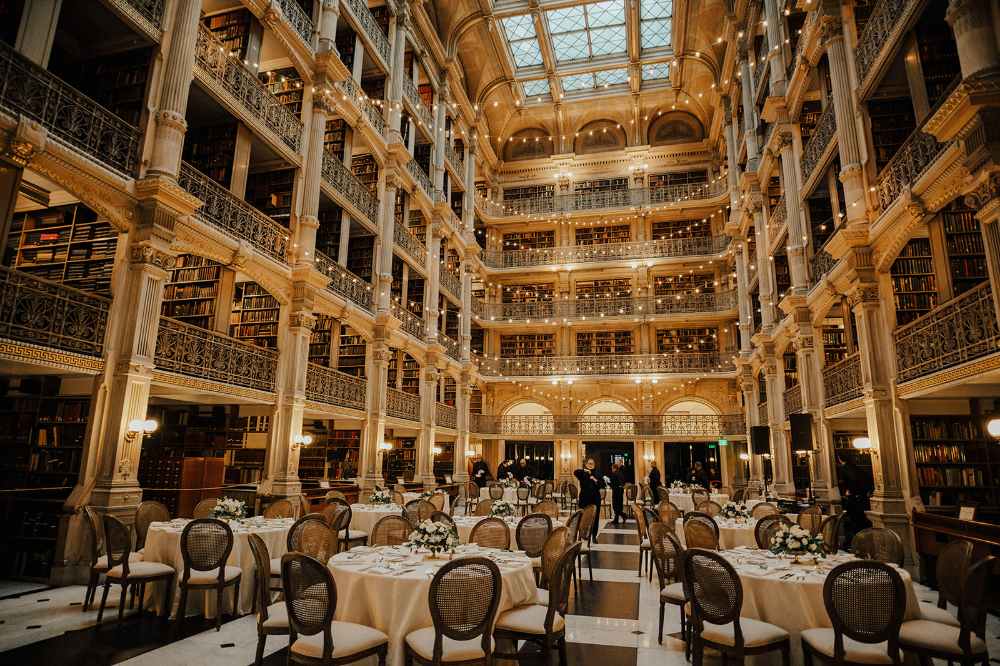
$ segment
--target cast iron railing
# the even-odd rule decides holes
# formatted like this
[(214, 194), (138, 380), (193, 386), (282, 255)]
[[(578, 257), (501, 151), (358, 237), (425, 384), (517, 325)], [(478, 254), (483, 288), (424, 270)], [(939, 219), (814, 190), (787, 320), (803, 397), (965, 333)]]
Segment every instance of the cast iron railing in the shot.
[(614, 354), (587, 356), (528, 356), (485, 359), (479, 370), (484, 377), (539, 377), (566, 376), (637, 376), (649, 374), (703, 374), (732, 372), (734, 367), (731, 359), (723, 359), (716, 353), (695, 352), (645, 355)]
[(420, 421), (420, 399), (419, 395), (410, 394), (394, 388), (387, 388), (387, 416), (413, 421)]
[(744, 415), (639, 415), (623, 414), (586, 416), (576, 415), (532, 415), (496, 416), (470, 413), (470, 431), (477, 434), (494, 436), (581, 435), (657, 436), (661, 437), (680, 436), (704, 437), (711, 439), (747, 435)]
[(363, 182), (347, 168), (341, 160), (328, 151), (324, 150), (322, 164), (322, 179), (344, 197), (348, 206), (353, 206), (362, 217), (376, 230), (379, 226), (378, 201)]
[(352, 376), (334, 369), (310, 363), (307, 368), (306, 387), (306, 399), (325, 404), (340, 406), (363, 411), (366, 407), (366, 392), (367, 384), (366, 380)]
[(396, 221), (394, 225), (394, 243), (399, 246), (413, 259), (422, 267), (426, 264), (428, 251), (425, 245), (404, 226), (400, 222)]
[(403, 92), (404, 98), (411, 107), (417, 116), (417, 120), (424, 126), (428, 133), (434, 135), (433, 129), (434, 125), (433, 115), (421, 96), (417, 87), (409, 76), (404, 75), (402, 79), (403, 83)]
[(433, 186), (430, 179), (419, 164), (415, 160), (411, 160), (405, 164), (406, 170), (429, 197), (433, 195)]
[(326, 289), (332, 293), (336, 294), (356, 304), (368, 312), (372, 312), (372, 285), (351, 273), (322, 253), (317, 251), (315, 255), (315, 266), (318, 271), (332, 278)]
[(477, 255), (487, 268), (499, 269), (583, 263), (618, 263), (630, 260), (641, 260), (662, 258), (717, 255), (726, 251), (731, 240), (728, 235), (679, 239), (667, 239), (622, 243), (612, 243), (544, 249), (529, 249), (509, 251), (483, 251)]
[(374, 46), (375, 51), (381, 58), (384, 65), (390, 66), (391, 47), (364, 0), (343, 0), (346, 5), (370, 43)]
[(436, 426), (453, 429), (457, 429), (457, 408), (443, 403), (437, 402), (435, 406), (435, 422)]
[(715, 293), (700, 293), (683, 295), (680, 299), (664, 296), (660, 297), (652, 296), (601, 298), (579, 298), (572, 300), (553, 300), (524, 303), (487, 304), (476, 299), (472, 299), (472, 315), (483, 322), (493, 321), (513, 323), (526, 320), (537, 321), (552, 319), (610, 318), (715, 312), (724, 312), (738, 308), (736, 290), (727, 290)]
[(836, 121), (833, 102), (831, 101), (823, 112), (803, 151), (801, 162), (801, 173), (804, 181), (808, 181), (830, 143), (836, 134)]
[(861, 396), (863, 392), (863, 379), (861, 373), (860, 354), (856, 352), (836, 363), (823, 369), (823, 377), (825, 400), (826, 406), (833, 406)]

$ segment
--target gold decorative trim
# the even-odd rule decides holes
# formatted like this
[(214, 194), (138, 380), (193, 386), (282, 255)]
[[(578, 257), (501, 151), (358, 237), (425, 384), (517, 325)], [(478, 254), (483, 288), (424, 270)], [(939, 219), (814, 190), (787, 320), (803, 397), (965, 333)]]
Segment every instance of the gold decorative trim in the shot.
[(901, 397), (918, 393), (934, 388), (944, 388), (948, 384), (988, 372), (1000, 369), (1000, 351), (989, 356), (974, 360), (958, 366), (933, 373), (929, 375), (898, 385), (898, 392)]
[(358, 410), (336, 405), (331, 405), (307, 399), (304, 403), (305, 410), (312, 410), (364, 419), (366, 415), (366, 411)]
[(41, 346), (0, 339), (0, 357), (9, 360), (37, 364), (59, 369), (79, 371), (90, 374), (100, 374), (104, 369), (105, 364), (103, 359)]
[(276, 404), (276, 394), (244, 387), (229, 385), (209, 380), (200, 379), (154, 369), (152, 383), (164, 386), (174, 386), (244, 398), (267, 404)]
[(824, 409), (824, 417), (834, 417), (864, 407), (863, 398), (858, 397)]

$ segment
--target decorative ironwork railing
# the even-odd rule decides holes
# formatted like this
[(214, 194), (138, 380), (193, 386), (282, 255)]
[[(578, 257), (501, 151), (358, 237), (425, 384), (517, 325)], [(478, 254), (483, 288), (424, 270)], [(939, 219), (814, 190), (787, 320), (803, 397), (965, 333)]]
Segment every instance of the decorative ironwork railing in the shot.
[(448, 270), (441, 270), (439, 273), (439, 285), (458, 299), (461, 300), (461, 281)]
[(331, 368), (309, 363), (307, 370), (305, 395), (307, 399), (325, 404), (340, 406), (364, 411), (366, 407), (366, 394), (367, 384), (366, 380), (352, 376)]
[(340, 87), (343, 94), (353, 99), (362, 111), (365, 117), (380, 136), (384, 137), (386, 124), (380, 107), (359, 88), (353, 77), (349, 76), (342, 81), (335, 84)]
[(281, 263), (288, 263), (289, 242), (289, 231), (188, 164), (182, 161), (179, 174), (178, 183), (190, 194), (205, 202), (193, 215), (209, 225), (236, 239), (249, 241), (257, 251)]
[(810, 263), (812, 279), (813, 283), (817, 283), (834, 268), (838, 262), (829, 253), (824, 250), (820, 250), (812, 259)]
[(525, 320), (541, 321), (547, 318), (552, 319), (610, 318), (727, 311), (738, 308), (736, 289), (719, 292), (684, 295), (681, 299), (650, 296), (543, 301), (527, 303), (486, 304), (474, 298), (472, 302), (472, 314), (476, 319), (492, 321)]
[(402, 78), (403, 84), (403, 95), (406, 102), (410, 105), (417, 117), (418, 122), (424, 126), (433, 135), (434, 120), (433, 115), (421, 96), (416, 85), (409, 76), (404, 75)]
[(296, 34), (311, 51), (313, 51), (312, 40), (314, 29), (314, 25), (311, 19), (295, 0), (277, 0), (282, 16)]
[(784, 232), (787, 226), (787, 209), (785, 196), (783, 193), (775, 207), (768, 226), (769, 238), (770, 243), (774, 243)]
[(409, 311), (401, 305), (395, 303), (391, 303), (389, 308), (391, 315), (402, 323), (400, 328), (405, 332), (420, 340), (424, 339), (425, 322), (422, 317)]
[(650, 355), (638, 355), (614, 354), (594, 356), (508, 357), (485, 359), (479, 370), (484, 377), (498, 377), (502, 378), (519, 377), (582, 376), (634, 376), (650, 374), (704, 374), (733, 372), (734, 366), (731, 359), (723, 359), (716, 353), (691, 352)]
[(433, 186), (431, 180), (416, 161), (412, 160), (404, 164), (406, 169), (425, 193), (429, 196), (433, 196)]
[(453, 429), (457, 429), (457, 408), (443, 403), (437, 402), (435, 406), (435, 422), (436, 426)]
[(731, 415), (637, 415), (625, 414), (585, 416), (577, 415), (532, 415), (500, 416), (477, 414), (470, 414), (470, 431), (482, 435), (506, 436), (517, 435), (594, 435), (707, 437), (711, 439), (746, 435), (745, 417), (741, 414)]
[(935, 309), (894, 332), (898, 378), (900, 382), (928, 376), (932, 373), (992, 354), (1000, 350), (1000, 335), (990, 282), (985, 282)]
[(767, 425), (769, 422), (769, 415), (767, 401), (759, 404), (758, 407), (758, 423), (762, 425)]
[(774, 308), (774, 319), (773, 324), (775, 327), (789, 315), (783, 310), (776, 306)]
[(68, 85), (5, 44), (0, 43), (0, 108), (11, 113), (15, 118), (21, 114), (38, 122), (50, 133), (50, 137), (64, 143), (126, 176), (131, 176), (135, 170), (140, 132), (94, 101)]
[(389, 66), (390, 62), (391, 47), (387, 39), (381, 30), (364, 0), (343, 0), (345, 4), (370, 43), (374, 46), (376, 52), (380, 57), (384, 65)]
[(27, 273), (0, 266), (0, 337), (91, 356), (99, 356), (103, 353), (111, 300), (50, 281), (34, 277)]
[(195, 74), (202, 74), (217, 88), (230, 96), (235, 106), (244, 110), (248, 119), (264, 133), (272, 135), (296, 154), (300, 155), (302, 124), (299, 120), (242, 61), (229, 55), (229, 50), (204, 25), (200, 25), (195, 51)]
[(763, 136), (762, 141), (759, 148), (762, 153), (767, 147), (770, 143), (771, 139), (776, 129), (777, 122), (773, 122), (768, 124)]
[(796, 385), (784, 390), (782, 395), (783, 401), (784, 414), (786, 418), (791, 414), (795, 414), (801, 412), (803, 408), (802, 390), (800, 385)]
[(387, 389), (387, 416), (413, 421), (420, 421), (420, 397), (391, 387)]
[(159, 29), (163, 13), (164, 5), (164, 0), (113, 0), (114, 5), (134, 19), (136, 17), (148, 23), (154, 28)]
[(825, 401), (827, 406), (836, 405), (861, 396), (863, 392), (863, 379), (861, 374), (860, 353), (855, 352), (842, 360), (823, 369), (823, 377)]
[(346, 167), (342, 161), (328, 151), (324, 150), (322, 164), (322, 179), (335, 190), (344, 196), (348, 205), (355, 207), (360, 215), (377, 229), (379, 225), (378, 208), (378, 200), (362, 182)]
[(318, 271), (332, 278), (326, 289), (332, 293), (336, 294), (356, 304), (368, 312), (372, 312), (372, 285), (351, 273), (322, 253), (317, 251), (315, 255), (315, 266)]
[(818, 19), (821, 12), (818, 10), (808, 12), (808, 17), (799, 33), (796, 45), (786, 70), (788, 79), (790, 80), (797, 65), (799, 57), (802, 55), (809, 36), (809, 31)]
[(833, 102), (831, 101), (823, 112), (803, 152), (801, 160), (801, 171), (804, 182), (809, 179), (836, 133), (836, 122)]
[(157, 369), (227, 384), (274, 392), (278, 357), (278, 350), (267, 349), (165, 317), (161, 317), (156, 341), (155, 364)]
[(460, 343), (444, 333), (439, 331), (437, 339), (438, 343), (445, 347), (446, 353), (448, 356), (458, 361), (461, 361), (461, 347)]
[(462, 159), (451, 145), (446, 142), (445, 147), (445, 155), (448, 162), (455, 171), (460, 182), (464, 184), (465, 181), (466, 171), (465, 165)]
[(519, 218), (526, 215), (551, 215), (563, 212), (569, 213), (632, 207), (637, 206), (664, 205), (716, 198), (728, 193), (728, 186), (725, 179), (719, 179), (713, 183), (667, 185), (648, 188), (639, 188), (605, 192), (580, 193), (543, 198), (537, 198), (507, 202), (495, 202), (476, 196), (475, 207), (482, 215), (493, 218)]
[[(764, 72), (767, 68), (767, 64), (769, 61), (769, 41), (767, 25), (765, 26), (760, 47), (756, 54), (756, 60), (754, 74), (754, 90), (755, 94), (759, 91)], [(768, 145), (765, 142), (764, 146)]]
[(426, 246), (404, 226), (400, 222), (396, 221), (394, 225), (394, 243), (399, 246), (413, 259), (421, 266), (425, 266), (428, 252)]
[(870, 17), (859, 39), (855, 52), (855, 59), (859, 82), (864, 84), (875, 63), (883, 50), (893, 48), (891, 36), (894, 31), (900, 29), (900, 21), (914, 6), (920, 4), (919, 0), (880, 0), (873, 9)]
[(487, 268), (499, 269), (582, 263), (620, 263), (631, 259), (642, 260), (660, 258), (717, 255), (726, 251), (731, 240), (728, 235), (679, 239), (666, 239), (625, 243), (613, 243), (539, 250), (531, 249), (508, 251), (484, 251), (477, 255)]

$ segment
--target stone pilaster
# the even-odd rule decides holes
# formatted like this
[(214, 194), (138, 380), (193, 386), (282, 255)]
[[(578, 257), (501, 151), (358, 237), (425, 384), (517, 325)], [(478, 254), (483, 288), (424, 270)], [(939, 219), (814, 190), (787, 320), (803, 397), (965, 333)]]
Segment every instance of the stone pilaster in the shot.
[(440, 288), (439, 283), (441, 266), (440, 262), (441, 242), (444, 237), (443, 222), (439, 216), (435, 215), (431, 229), (431, 240), (427, 268), (428, 277), (425, 290), (425, 302), (424, 306), (426, 329), (426, 340), (436, 342), (440, 316), (439, 303)]
[(442, 375), (435, 366), (438, 358), (437, 353), (428, 351), (427, 364), (423, 369), (420, 395), (421, 401), (420, 416), (421, 420), (420, 431), (417, 440), (416, 462), (414, 478), (414, 482), (422, 482), (427, 487), (432, 487), (436, 484), (432, 469), (433, 463), (433, 457), (431, 449), (436, 445), (436, 409), (439, 387)]
[[(389, 108), (388, 125), (388, 144), (402, 143), (401, 124), (402, 116), (403, 76), (410, 76), (409, 72), (405, 71), (405, 51), (407, 27), (409, 23), (409, 12), (405, 8), (396, 13), (392, 44), (392, 57), (393, 67), (388, 84), (388, 104)], [(411, 139), (413, 135), (411, 131), (410, 135)]]
[(360, 457), (361, 461), (358, 478), (365, 496), (369, 495), (374, 486), (383, 486), (382, 467), (382, 456), (379, 446), (384, 440), (387, 404), (387, 375), (392, 353), (389, 343), (389, 332), (383, 325), (375, 325), (371, 355), (372, 361), (370, 374), (368, 378), (366, 401), (368, 411), (364, 426)]
[[(794, 156), (792, 135), (788, 132), (780, 132), (776, 140), (775, 149), (780, 156), (787, 223), (787, 250), (791, 283), (791, 293), (797, 296), (805, 296), (809, 287), (809, 272), (805, 252), (808, 242), (808, 235), (798, 193), (799, 191), (797, 161)], [(783, 107), (779, 112), (779, 122), (783, 124), (787, 122), (787, 112)]]
[(954, 32), (962, 73), (962, 79), (1000, 73), (1000, 55), (997, 44), (995, 18), (995, 14), (991, 14), (992, 0), (951, 0), (945, 17)]
[(752, 87), (753, 75), (749, 66), (746, 43), (741, 43), (739, 49), (742, 97), (744, 113), (744, 120), (743, 135), (746, 141), (747, 151), (747, 171), (756, 171), (759, 157), (756, 130), (756, 110), (754, 105)]
[(379, 212), (380, 232), (377, 248), (377, 260), (376, 265), (377, 273), (376, 296), (377, 312), (378, 316), (390, 316), (391, 298), (393, 244), (395, 221), (395, 202), (397, 189), (401, 186), (394, 170), (384, 169), (380, 172), (378, 188), (381, 192)]
[(340, 13), (339, 0), (322, 0), (321, 5), (320, 17), (318, 24), (318, 45), (317, 52), (322, 52), (335, 50), (336, 32)]
[(444, 190), (445, 158), (445, 145), (446, 141), (445, 130), (448, 101), (448, 85), (446, 77), (442, 77), (440, 84), (437, 88), (435, 96), (436, 106), (434, 110), (435, 126), (431, 133), (434, 138), (434, 144), (431, 164), (432, 172), (430, 176), (432, 180), (434, 192), (433, 194), (434, 202), (446, 202), (447, 194)]

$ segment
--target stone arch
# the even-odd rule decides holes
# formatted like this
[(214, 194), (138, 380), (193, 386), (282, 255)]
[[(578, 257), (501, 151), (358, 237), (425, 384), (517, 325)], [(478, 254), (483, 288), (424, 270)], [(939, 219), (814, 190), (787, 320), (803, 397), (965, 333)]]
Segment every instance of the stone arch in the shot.
[(552, 156), (554, 149), (553, 143), (550, 139), (551, 134), (540, 128), (526, 128), (514, 133), (504, 148), (504, 160), (509, 161), (516, 161), (537, 159)]
[(634, 415), (635, 411), (626, 401), (608, 397), (596, 397), (581, 406), (578, 412), (579, 416), (596, 416), (601, 410), (602, 405), (608, 407), (603, 411), (623, 414)]
[(626, 132), (620, 128), (619, 123), (606, 119), (601, 119), (587, 123), (578, 131), (574, 141), (574, 153), (579, 154), (590, 154), (616, 151), (625, 149), (627, 145)]
[(533, 399), (518, 398), (503, 408), (502, 416), (533, 415), (547, 416), (551, 415), (551, 411), (545, 404)]
[(702, 141), (705, 136), (704, 124), (694, 115), (685, 111), (670, 111), (658, 117), (650, 123), (647, 133), (647, 141), (650, 146), (661, 146)]
[(695, 415), (720, 415), (721, 411), (719, 407), (707, 399), (689, 396), (681, 396), (666, 405), (662, 411), (663, 414), (678, 413), (683, 413)]

